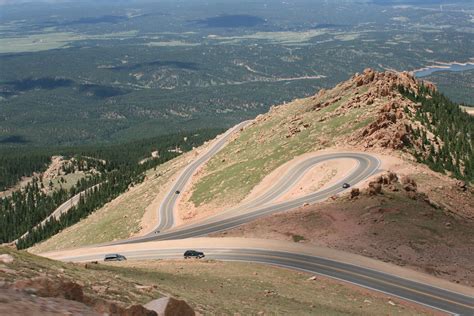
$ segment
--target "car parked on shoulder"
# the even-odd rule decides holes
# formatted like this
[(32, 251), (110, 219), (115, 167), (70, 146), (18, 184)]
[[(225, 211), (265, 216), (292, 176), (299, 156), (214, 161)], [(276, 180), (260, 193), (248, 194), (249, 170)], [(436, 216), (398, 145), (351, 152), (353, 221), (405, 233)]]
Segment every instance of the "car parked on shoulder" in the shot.
[(184, 257), (185, 259), (192, 258), (200, 259), (205, 257), (204, 253), (199, 251), (192, 250), (188, 250), (184, 253)]
[(104, 261), (122, 261), (127, 260), (125, 256), (118, 254), (108, 254), (106, 255), (105, 256)]

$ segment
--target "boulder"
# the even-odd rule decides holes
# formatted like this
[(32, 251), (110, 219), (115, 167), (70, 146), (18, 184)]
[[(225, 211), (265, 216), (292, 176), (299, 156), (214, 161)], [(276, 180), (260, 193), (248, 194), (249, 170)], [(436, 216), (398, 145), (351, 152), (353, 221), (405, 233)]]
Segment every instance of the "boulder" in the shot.
[(466, 182), (459, 180), (457, 181), (456, 182), (456, 186), (459, 190), (463, 191), (467, 191), (467, 186)]
[(172, 316), (176, 315), (185, 316), (194, 316), (195, 314), (194, 310), (183, 300), (179, 300), (172, 297), (164, 297), (159, 299), (154, 300), (144, 305), (145, 308), (155, 312), (160, 316)]
[(390, 183), (394, 183), (398, 181), (398, 177), (396, 173), (389, 171), (387, 174), (387, 175), (389, 179)]
[(357, 188), (352, 188), (352, 191), (351, 189), (350, 195), (351, 199), (352, 199), (360, 195), (360, 190)]
[[(156, 311), (150, 310), (141, 305), (133, 305), (125, 310), (119, 315), (124, 316), (156, 316), (158, 315)], [(178, 313), (173, 315), (182, 315)]]
[(34, 292), (36, 295), (44, 297), (59, 297), (80, 302), (84, 302), (84, 296), (83, 291), (81, 286), (73, 282), (60, 280), (54, 280), (44, 277), (38, 277), (33, 279), (25, 280), (18, 280), (13, 284), (13, 288), (20, 290), (29, 291)]
[(89, 298), (86, 300), (86, 304), (92, 306), (93, 310), (103, 315), (131, 316), (155, 316), (159, 315), (155, 311), (148, 309), (141, 305), (133, 305), (127, 308), (124, 308), (113, 302), (111, 302), (101, 299), (93, 298)]
[(402, 185), (405, 191), (410, 192), (416, 192), (417, 190), (417, 185), (415, 181), (411, 178), (407, 176), (406, 176), (401, 179)]
[(408, 192), (415, 192), (417, 191), (417, 187), (412, 185), (413, 184), (409, 183), (404, 185), (403, 186), (404, 190)]
[(7, 254), (1, 254), (0, 257), (0, 263), (9, 264), (13, 262), (14, 260), (14, 259), (11, 255)]
[(370, 182), (368, 186), (369, 186), (368, 191), (369, 195), (376, 195), (381, 193), (382, 191), (382, 187), (381, 183), (375, 181), (371, 181), (373, 182)]

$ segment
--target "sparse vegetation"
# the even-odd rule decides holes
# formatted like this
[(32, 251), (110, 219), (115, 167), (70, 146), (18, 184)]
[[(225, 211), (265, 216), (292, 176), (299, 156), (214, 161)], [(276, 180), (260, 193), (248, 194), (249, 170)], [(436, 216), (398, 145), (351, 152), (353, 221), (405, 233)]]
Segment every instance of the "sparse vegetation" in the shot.
[[(306, 273), (296, 272), (281, 268), (245, 263), (218, 262), (205, 260), (198, 261), (172, 261), (166, 260), (130, 261), (117, 264), (89, 264), (87, 270), (83, 266), (54, 261), (5, 248), (0, 248), (0, 254), (8, 253), (14, 257), (14, 262), (5, 265), (15, 273), (7, 273), (0, 269), (0, 279), (11, 281), (22, 279), (29, 279), (40, 275), (83, 283), (85, 293), (101, 298), (114, 300), (125, 306), (135, 303), (143, 303), (165, 295), (170, 295), (187, 301), (200, 314), (233, 314), (237, 312), (250, 315), (262, 312), (266, 314), (284, 314), (290, 311), (292, 315), (306, 315), (310, 313), (320, 313), (326, 315), (410, 315), (431, 314), (428, 310), (404, 303), (400, 300), (359, 288), (348, 287), (344, 284), (319, 276), (314, 280), (309, 279), (310, 275)], [(107, 291), (102, 287), (107, 283)], [(389, 300), (395, 304), (389, 304)]]
[[(271, 111), (260, 119), (257, 119), (257, 123), (246, 128), (237, 139), (231, 142), (220, 152), (208, 162), (205, 168), (206, 175), (196, 183), (190, 200), (197, 206), (208, 203), (239, 202), (268, 174), (286, 162), (302, 154), (332, 146), (345, 136), (373, 121), (374, 117), (367, 114), (367, 109), (352, 109), (335, 114), (349, 99), (357, 90), (359, 94), (366, 87), (353, 87), (345, 92), (339, 89), (331, 90), (331, 94), (322, 96), (316, 100), (309, 98), (296, 100), (291, 103), (283, 105)], [(316, 104), (326, 102), (330, 104), (316, 111), (312, 107)], [(367, 107), (370, 108), (377, 107), (376, 103)]]
[(293, 234), (295, 235), (292, 235), (292, 239), (294, 242), (298, 242), (306, 240), (305, 239), (305, 237), (297, 234)]

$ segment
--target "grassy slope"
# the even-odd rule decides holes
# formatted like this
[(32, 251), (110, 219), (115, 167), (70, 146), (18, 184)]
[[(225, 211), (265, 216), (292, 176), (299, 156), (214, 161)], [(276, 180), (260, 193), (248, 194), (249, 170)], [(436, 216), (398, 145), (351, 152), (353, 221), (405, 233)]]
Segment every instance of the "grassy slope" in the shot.
[[(237, 139), (231, 142), (208, 163), (205, 168), (206, 175), (195, 184), (191, 200), (196, 206), (211, 203), (219, 204), (223, 202), (239, 202), (268, 174), (286, 162), (304, 153), (313, 151), (333, 145), (342, 137), (351, 133), (355, 130), (369, 124), (373, 121), (373, 117), (367, 114), (367, 108), (373, 108), (377, 106), (377, 102), (365, 108), (353, 109), (339, 115), (331, 115), (353, 97), (358, 90), (359, 94), (365, 92), (366, 87), (355, 87), (345, 90), (341, 87), (337, 87), (318, 99), (311, 98), (301, 99), (277, 108), (265, 115), (254, 124), (244, 130)], [(313, 104), (330, 102), (330, 105), (318, 111), (311, 111)], [(303, 130), (291, 137), (287, 137), (289, 130), (292, 126), (299, 126)], [(300, 125), (290, 122), (294, 118), (301, 118)], [(331, 102), (337, 96), (342, 96), (339, 101)], [(304, 124), (310, 124), (305, 129)]]
[[(76, 172), (65, 175), (59, 176), (53, 179), (52, 182), (53, 186), (53, 190), (59, 190), (61, 187), (66, 190), (70, 190), (73, 186), (77, 184), (78, 181), (87, 176), (87, 174), (81, 171), (77, 172)], [(44, 179), (43, 181), (43, 185), (47, 188), (49, 187), (49, 182)], [(64, 183), (60, 182), (62, 177), (65, 181)]]
[[(54, 261), (5, 248), (0, 248), (0, 254), (9, 253), (15, 257), (15, 261), (5, 267), (7, 271), (0, 269), (0, 279), (11, 281), (38, 276), (46, 276), (54, 279), (60, 277), (82, 284), (87, 295), (95, 295), (127, 305), (146, 302), (152, 299), (160, 297), (165, 293), (184, 299), (199, 312), (206, 315), (233, 315), (237, 312), (247, 315), (256, 314), (261, 311), (269, 315), (280, 314), (303, 315), (311, 314), (322, 315), (418, 315), (427, 311), (411, 306), (394, 299), (395, 305), (389, 304), (389, 299), (386, 295), (372, 293), (359, 288), (349, 287), (340, 283), (320, 277), (316, 281), (308, 279), (310, 275), (284, 269), (245, 263), (228, 263), (208, 261), (131, 261), (123, 263), (91, 265), (87, 270), (81, 266)], [(135, 285), (156, 286), (148, 289), (140, 289)], [(105, 284), (107, 289), (103, 290)]]

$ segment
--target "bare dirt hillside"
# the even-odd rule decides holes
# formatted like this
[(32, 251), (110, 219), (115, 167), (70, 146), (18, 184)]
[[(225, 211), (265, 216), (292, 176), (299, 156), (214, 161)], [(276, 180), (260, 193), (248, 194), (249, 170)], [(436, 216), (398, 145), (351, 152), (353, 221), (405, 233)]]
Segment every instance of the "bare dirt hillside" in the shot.
[[(426, 195), (418, 191), (416, 181), (407, 177), (399, 179), (393, 172), (370, 182), (367, 189), (362, 190), (354, 189), (350, 194), (340, 197), (335, 197), (326, 202), (308, 206), (292, 211), (263, 218), (215, 236), (261, 238), (281, 240), (290, 240), (300, 243), (312, 244), (346, 251), (412, 268), (455, 282), (474, 287), (474, 241), (472, 234), (474, 227), (474, 220), (448, 213)], [(455, 187), (445, 189), (447, 194), (472, 195), (474, 192), (462, 192)]]

